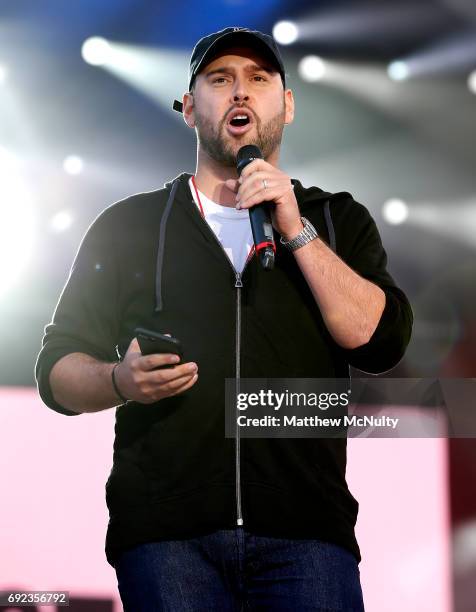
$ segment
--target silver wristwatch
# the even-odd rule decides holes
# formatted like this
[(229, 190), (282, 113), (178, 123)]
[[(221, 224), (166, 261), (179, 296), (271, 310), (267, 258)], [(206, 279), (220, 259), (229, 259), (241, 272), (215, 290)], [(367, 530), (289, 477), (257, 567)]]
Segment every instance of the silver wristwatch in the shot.
[(301, 216), (301, 221), (303, 222), (304, 226), (301, 232), (297, 236), (290, 240), (284, 240), (283, 237), (280, 237), (280, 241), (285, 247), (291, 251), (293, 251), (303, 246), (309, 242), (317, 238), (318, 234), (314, 227), (307, 218)]

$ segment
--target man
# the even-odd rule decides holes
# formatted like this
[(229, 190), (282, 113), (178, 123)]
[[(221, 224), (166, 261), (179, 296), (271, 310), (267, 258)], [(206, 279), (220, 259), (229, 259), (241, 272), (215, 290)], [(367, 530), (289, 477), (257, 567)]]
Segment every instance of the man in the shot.
[[(134, 195), (108, 208), (96, 219), (84, 238), (52, 321), (47, 327), (36, 370), (40, 394), (47, 405), (68, 416), (117, 406), (113, 468), (105, 488), (110, 517), (106, 542), (106, 558), (115, 567), (125, 611), (198, 610), (363, 610), (358, 564), (361, 556), (354, 534), (358, 505), (345, 483), (346, 439), (234, 439), (224, 437), (225, 378), (336, 378), (348, 376), (349, 364), (374, 374), (389, 369), (401, 359), (411, 334), (412, 316), (408, 302), (386, 270), (386, 258), (376, 226), (366, 209), (345, 192), (332, 194), (315, 187), (306, 188), (277, 167), (283, 128), (294, 119), (292, 90), (286, 89), (284, 65), (272, 37), (242, 28), (228, 28), (199, 40), (191, 56), (189, 91), (174, 106), (198, 135), (196, 176), (183, 173), (160, 190)], [(274, 201), (272, 217), (277, 243), (275, 268), (265, 272), (253, 252), (248, 210), (263, 201)], [(172, 354), (141, 355), (133, 330), (139, 326), (175, 336), (182, 341), (187, 361), (178, 365)], [(236, 164), (237, 151), (245, 144), (258, 145), (265, 159), (249, 162), (238, 179)]]

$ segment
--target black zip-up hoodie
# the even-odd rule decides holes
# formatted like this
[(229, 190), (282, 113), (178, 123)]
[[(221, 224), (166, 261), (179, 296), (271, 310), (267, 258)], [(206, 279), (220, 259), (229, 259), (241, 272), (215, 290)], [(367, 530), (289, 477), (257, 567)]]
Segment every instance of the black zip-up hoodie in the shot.
[(318, 307), (293, 255), (278, 244), (274, 271), (264, 271), (254, 255), (241, 274), (235, 272), (225, 252), (193, 201), (188, 182), (191, 175), (185, 172), (159, 190), (133, 195), (107, 208), (92, 224), (83, 240), (52, 320), (47, 327), (35, 369), (41, 399), (51, 408), (65, 415), (77, 415), (55, 402), (49, 384), (49, 374), (56, 361), (68, 353), (82, 352), (111, 363), (124, 355), (138, 325), (178, 337), (184, 345), (186, 360), (198, 363), (199, 380), (186, 392), (150, 405), (130, 402), (117, 408), (112, 469), (106, 485), (106, 500), (110, 514), (105, 553), (111, 566), (122, 551), (144, 542), (192, 537), (239, 525), (256, 534), (295, 538), (316, 538), (336, 543), (350, 550), (360, 562), (360, 551), (354, 535), (358, 506), (345, 481), (346, 439), (225, 438), (224, 422), (225, 379), (239, 376), (253, 378), (328, 378), (349, 376), (349, 364), (369, 373), (380, 373), (393, 367), (402, 357), (411, 335), (412, 311), (406, 298), (386, 270), (386, 256), (375, 223), (366, 208), (346, 192), (328, 193), (316, 187), (304, 188), (299, 181), (292, 179), (301, 214), (309, 219), (320, 235), (352, 269), (384, 289), (387, 306), (369, 343), (350, 351), (337, 346), (327, 330)]

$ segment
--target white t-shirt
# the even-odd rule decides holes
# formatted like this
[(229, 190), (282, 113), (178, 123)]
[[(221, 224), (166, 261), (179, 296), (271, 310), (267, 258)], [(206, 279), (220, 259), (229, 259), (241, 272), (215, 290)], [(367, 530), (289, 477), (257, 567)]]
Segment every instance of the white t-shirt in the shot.
[[(219, 240), (233, 265), (236, 271), (241, 272), (243, 269), (249, 253), (253, 246), (253, 241), (252, 232), (249, 219), (249, 209), (237, 210), (233, 207), (220, 205), (211, 200), (199, 190), (198, 191), (205, 219)], [(200, 211), (200, 209), (192, 179), (190, 177), (189, 184), (193, 198)]]

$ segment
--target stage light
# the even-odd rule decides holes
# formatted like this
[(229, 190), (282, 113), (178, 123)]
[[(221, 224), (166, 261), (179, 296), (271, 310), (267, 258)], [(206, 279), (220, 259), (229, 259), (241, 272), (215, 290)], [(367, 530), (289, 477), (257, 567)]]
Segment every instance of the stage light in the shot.
[(468, 78), (467, 82), (469, 90), (473, 93), (476, 94), (476, 70), (473, 70), (475, 71), (471, 72)]
[(69, 155), (64, 159), (63, 164), (63, 168), (65, 172), (71, 175), (77, 175), (81, 173), (83, 169), (84, 164), (82, 159), (78, 156), (74, 155)]
[(6, 66), (2, 64), (0, 64), (0, 85), (6, 82), (8, 75), (8, 70)]
[(110, 59), (112, 52), (111, 45), (107, 40), (101, 37), (90, 37), (83, 43), (81, 52), (84, 60), (88, 63), (95, 66), (100, 66), (106, 64)]
[(160, 49), (115, 42), (110, 42), (111, 53), (109, 58), (102, 68), (112, 74), (165, 108), (177, 121), (182, 117), (171, 109), (174, 98), (181, 99), (183, 91), (187, 91), (187, 80), (189, 57), (188, 53), (171, 49)]
[(293, 22), (289, 21), (280, 21), (274, 25), (272, 32), (273, 36), (277, 43), (284, 45), (288, 45), (293, 43), (297, 40), (299, 33), (297, 25)]
[(19, 162), (10, 152), (0, 147), (0, 296), (3, 296), (18, 279), (22, 270), (30, 256), (34, 241), (33, 209), (30, 197), (21, 176)]
[(389, 76), (395, 80), (400, 80), (410, 77), (450, 74), (456, 72), (460, 72), (465, 69), (472, 70), (476, 62), (476, 37), (473, 31), (466, 33), (454, 33), (441, 39), (437, 39), (431, 44), (398, 61), (391, 63), (388, 70)]
[(412, 202), (411, 214), (408, 222), (413, 226), (421, 228), (427, 232), (432, 232), (436, 235), (441, 235), (451, 239), (458, 243), (467, 245), (473, 249), (476, 249), (476, 198), (470, 196), (461, 200), (454, 199), (450, 201), (436, 203), (434, 202)]
[(301, 59), (298, 65), (298, 72), (302, 79), (309, 82), (315, 82), (319, 80), (324, 76), (325, 72), (325, 66), (324, 61), (319, 57), (314, 55), (310, 55)]
[(389, 199), (383, 204), (382, 211), (382, 216), (386, 222), (392, 225), (397, 225), (403, 223), (408, 217), (408, 208), (407, 204), (403, 201), (399, 199)]
[(340, 3), (327, 3), (327, 7), (320, 6), (310, 7), (306, 14), (301, 14), (293, 23), (298, 30), (300, 42), (330, 45), (339, 47), (341, 43), (354, 46), (361, 44), (366, 49), (369, 39), (377, 43), (382, 42), (390, 43), (395, 41), (414, 42), (416, 34), (428, 32), (428, 29), (437, 26), (441, 21), (441, 15), (436, 11), (429, 11), (418, 3), (408, 4), (403, 11), (397, 2), (393, 4), (383, 3), (367, 3), (363, 7), (361, 3), (348, 3), (344, 6)]
[(64, 231), (70, 228), (73, 222), (73, 217), (69, 211), (64, 210), (60, 211), (53, 216), (50, 222), (50, 227), (54, 232), (59, 233)]
[(407, 79), (409, 76), (409, 68), (407, 63), (403, 61), (392, 61), (388, 67), (387, 72), (390, 78), (395, 81), (399, 81)]

